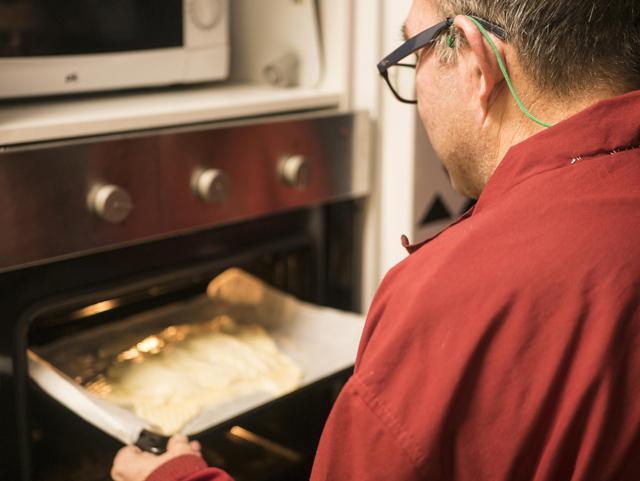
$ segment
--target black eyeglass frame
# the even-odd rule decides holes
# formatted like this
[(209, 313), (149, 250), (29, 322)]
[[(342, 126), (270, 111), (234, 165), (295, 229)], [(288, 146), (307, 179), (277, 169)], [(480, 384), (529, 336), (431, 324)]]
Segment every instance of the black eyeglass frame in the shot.
[[(450, 27), (454, 22), (454, 18), (447, 18), (446, 20), (435, 25), (427, 29), (411, 38), (378, 63), (377, 67), (381, 76), (384, 78), (394, 96), (401, 102), (411, 104), (417, 104), (417, 100), (407, 100), (401, 97), (393, 87), (389, 79), (388, 73), (388, 69), (396, 65), (415, 68), (415, 65), (400, 63), (403, 59), (431, 43), (438, 33), (444, 29)], [(507, 40), (507, 34), (503, 29), (476, 17), (472, 17), (489, 32), (493, 33), (497, 37), (502, 40)]]

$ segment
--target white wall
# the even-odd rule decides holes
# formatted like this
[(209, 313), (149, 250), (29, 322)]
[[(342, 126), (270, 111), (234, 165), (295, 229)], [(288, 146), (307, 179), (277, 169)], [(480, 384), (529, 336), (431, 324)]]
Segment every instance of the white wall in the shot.
[(368, 307), (375, 291), (385, 273), (407, 254), (400, 246), (400, 234), (411, 234), (412, 226), (414, 135), (415, 121), (412, 106), (401, 105), (390, 95), (375, 67), (384, 55), (401, 44), (401, 29), (412, 0), (354, 0), (354, 23), (352, 89), (352, 101), (354, 108), (365, 108), (371, 112), (374, 136), (372, 148), (373, 156), (372, 194), (369, 201), (365, 232), (365, 260), (363, 294), (363, 308)]

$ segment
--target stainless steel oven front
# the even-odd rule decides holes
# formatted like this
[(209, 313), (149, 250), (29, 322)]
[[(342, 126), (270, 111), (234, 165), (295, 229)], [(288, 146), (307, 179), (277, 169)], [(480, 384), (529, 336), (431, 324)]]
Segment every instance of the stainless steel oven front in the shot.
[[(1, 469), (8, 480), (63, 479), (108, 480), (111, 459), (121, 444), (58, 404), (29, 380), (26, 350), (126, 316), (202, 294), (213, 277), (230, 267), (238, 267), (303, 300), (357, 312), (359, 308), (363, 211), (369, 184), (368, 121), (366, 114), (332, 112), (193, 126), (9, 147), (0, 150), (0, 342), (0, 416), (2, 420)], [(240, 481), (307, 479), (317, 441), (334, 398), (349, 374), (348, 369), (212, 428), (200, 436), (206, 460), (229, 470)]]

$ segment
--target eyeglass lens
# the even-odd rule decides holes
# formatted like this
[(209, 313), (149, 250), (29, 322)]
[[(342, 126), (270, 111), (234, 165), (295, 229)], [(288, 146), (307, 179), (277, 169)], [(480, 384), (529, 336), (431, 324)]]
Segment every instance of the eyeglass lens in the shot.
[(406, 101), (413, 102), (417, 100), (415, 79), (416, 71), (415, 69), (416, 61), (415, 55), (412, 55), (401, 62), (393, 66), (388, 69), (388, 77), (390, 85), (397, 95)]

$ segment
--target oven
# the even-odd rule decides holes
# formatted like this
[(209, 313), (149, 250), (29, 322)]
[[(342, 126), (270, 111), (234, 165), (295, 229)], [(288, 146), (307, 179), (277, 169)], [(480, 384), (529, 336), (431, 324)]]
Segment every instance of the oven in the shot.
[[(239, 268), (272, 286), (305, 301), (349, 311), (359, 311), (363, 217), (369, 181), (368, 118), (365, 113), (338, 113), (334, 111), (192, 126), (7, 147), (0, 150), (0, 330), (0, 415), (2, 422), (0, 457), (3, 479), (54, 481), (58, 479), (108, 480), (111, 461), (122, 444), (60, 404), (30, 380), (27, 352), (67, 336), (110, 325), (120, 320), (202, 295), (210, 280), (231, 267)], [(206, 461), (229, 471), (239, 481), (308, 479), (319, 435), (334, 400), (350, 373), (349, 367), (198, 433)]]

